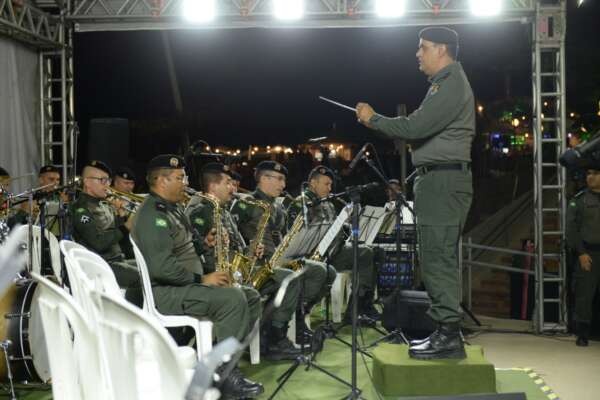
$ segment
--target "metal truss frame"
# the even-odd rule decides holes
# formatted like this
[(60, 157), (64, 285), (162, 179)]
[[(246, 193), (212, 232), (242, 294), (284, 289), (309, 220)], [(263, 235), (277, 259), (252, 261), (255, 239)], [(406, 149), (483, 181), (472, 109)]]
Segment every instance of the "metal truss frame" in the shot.
[(65, 21), (58, 15), (54, 15), (47, 12), (24, 0), (0, 0), (0, 33), (26, 43), (36, 45), (34, 46), (44, 48), (61, 47), (59, 35)]
[[(406, 26), (413, 25), (481, 23), (482, 19), (470, 16), (469, 0), (408, 0), (405, 14), (402, 18), (384, 19), (378, 17), (375, 8), (376, 0), (305, 0), (305, 17), (299, 21), (278, 21), (273, 17), (272, 0), (217, 0), (217, 15), (214, 22), (207, 24), (190, 24), (183, 21), (182, 8), (183, 0), (73, 0), (73, 11), (69, 17), (75, 24), (75, 31), (155, 29), (248, 28), (254, 27), (269, 28), (320, 28)], [(504, 0), (502, 16), (489, 20), (496, 21), (519, 21), (526, 22), (535, 15), (536, 0)]]

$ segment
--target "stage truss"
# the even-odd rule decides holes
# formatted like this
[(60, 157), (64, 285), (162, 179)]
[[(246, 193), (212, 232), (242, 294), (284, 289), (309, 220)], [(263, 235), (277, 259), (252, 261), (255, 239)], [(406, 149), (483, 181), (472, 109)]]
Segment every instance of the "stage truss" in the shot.
[[(72, 173), (74, 151), (73, 137), (76, 131), (74, 121), (72, 32), (124, 30), (225, 29), (248, 28), (348, 28), (410, 26), (440, 24), (449, 25), (516, 21), (532, 26), (532, 65), (534, 137), (534, 218), (536, 249), (536, 302), (535, 327), (537, 332), (566, 330), (566, 272), (563, 245), (566, 201), (565, 196), (565, 175), (558, 163), (558, 156), (566, 147), (565, 56), (566, 0), (505, 0), (501, 17), (484, 19), (471, 16), (468, 0), (407, 0), (406, 15), (397, 19), (381, 19), (376, 16), (374, 0), (306, 0), (304, 19), (294, 22), (282, 22), (272, 17), (271, 0), (217, 0), (217, 16), (210, 24), (190, 24), (182, 18), (182, 0), (0, 0), (0, 33), (40, 49), (40, 106), (42, 162), (57, 164), (63, 168), (65, 178)], [(549, 303), (557, 304), (559, 311), (559, 323), (546, 323), (544, 308)], [(550, 298), (544, 295), (545, 291), (557, 293)], [(546, 101), (551, 107), (543, 106)]]

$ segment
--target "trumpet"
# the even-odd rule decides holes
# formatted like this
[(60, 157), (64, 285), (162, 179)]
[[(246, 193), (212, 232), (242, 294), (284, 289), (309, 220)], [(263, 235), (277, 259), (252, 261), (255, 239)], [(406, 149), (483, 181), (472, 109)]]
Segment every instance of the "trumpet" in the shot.
[(123, 192), (110, 187), (107, 191), (108, 197), (120, 200), (124, 202), (123, 208), (130, 213), (135, 213), (141, 205), (144, 200), (145, 200), (145, 196), (137, 194)]

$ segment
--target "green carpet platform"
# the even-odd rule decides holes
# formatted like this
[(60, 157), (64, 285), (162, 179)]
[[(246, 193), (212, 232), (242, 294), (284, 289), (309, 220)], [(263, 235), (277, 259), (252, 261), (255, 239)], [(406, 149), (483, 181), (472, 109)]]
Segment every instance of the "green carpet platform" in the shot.
[[(276, 399), (287, 400), (303, 399), (316, 400), (331, 400), (340, 399), (350, 392), (348, 388), (322, 373), (316, 370), (306, 370), (301, 366), (292, 376), (281, 392), (277, 395)], [(554, 400), (558, 399), (533, 371), (521, 369), (495, 370), (496, 389), (497, 393), (525, 392), (528, 400)], [(324, 351), (316, 357), (318, 364), (346, 380), (350, 381), (350, 365), (351, 361), (350, 348), (334, 339), (328, 339), (325, 344)], [(260, 399), (267, 399), (277, 386), (276, 378), (280, 375), (289, 367), (290, 363), (284, 362), (268, 362), (263, 360), (261, 364), (253, 366), (245, 363), (242, 368), (248, 377), (262, 382), (265, 387), (265, 393)], [(363, 398), (369, 400), (385, 399), (386, 400), (401, 399), (403, 397), (378, 395), (370, 377), (375, 370), (373, 360), (365, 356), (365, 362), (359, 354), (358, 359), (358, 384), (363, 393)], [(25, 387), (19, 385), (17, 392), (19, 400), (48, 400), (52, 398), (50, 390), (37, 387)], [(362, 338), (367, 344), (379, 337), (378, 333), (370, 329), (364, 329)], [(340, 337), (350, 341), (350, 328), (346, 327), (340, 331)], [(8, 393), (0, 391), (0, 399), (9, 399)], [(382, 344), (374, 353), (387, 346), (400, 347), (392, 345)]]
[(442, 360), (428, 361), (416, 360), (409, 358), (407, 345), (393, 345), (384, 343), (374, 349), (373, 382), (377, 390), (382, 394), (389, 396), (423, 396), (448, 395), (474, 393), (496, 393), (496, 383), (494, 366), (483, 357), (483, 349), (479, 346), (466, 346), (467, 359), (461, 360)]

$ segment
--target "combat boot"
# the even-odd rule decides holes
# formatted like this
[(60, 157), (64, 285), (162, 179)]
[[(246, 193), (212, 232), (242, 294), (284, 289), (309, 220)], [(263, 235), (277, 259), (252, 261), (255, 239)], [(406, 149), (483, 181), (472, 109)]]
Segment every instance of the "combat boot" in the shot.
[(581, 322), (577, 322), (577, 336), (576, 345), (580, 347), (586, 347), (589, 345), (588, 340), (589, 342), (590, 327), (589, 323)]
[(466, 358), (463, 340), (460, 330), (460, 323), (441, 323), (438, 329), (423, 343), (409, 347), (409, 355), (411, 358), (424, 360), (443, 359), (462, 359)]
[(287, 325), (280, 328), (273, 326), (270, 327), (268, 335), (266, 338), (266, 351), (264, 355), (265, 359), (273, 361), (286, 360), (294, 360), (301, 355), (301, 351), (287, 338)]

